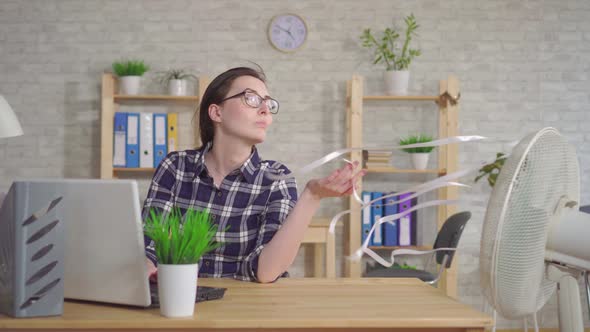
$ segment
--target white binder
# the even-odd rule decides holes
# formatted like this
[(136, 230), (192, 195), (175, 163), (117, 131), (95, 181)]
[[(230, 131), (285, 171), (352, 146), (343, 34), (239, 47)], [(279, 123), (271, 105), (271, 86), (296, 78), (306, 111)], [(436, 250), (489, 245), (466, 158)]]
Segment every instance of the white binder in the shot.
[(399, 219), (399, 245), (402, 246), (407, 246), (412, 245), (411, 240), (411, 230), (410, 217), (411, 216), (407, 215)]
[(114, 120), (114, 133), (113, 156), (113, 167), (126, 167), (126, 146), (127, 124), (127, 113), (115, 113)]
[(145, 113), (141, 112), (140, 115), (140, 156), (140, 168), (154, 168), (153, 130), (153, 113)]

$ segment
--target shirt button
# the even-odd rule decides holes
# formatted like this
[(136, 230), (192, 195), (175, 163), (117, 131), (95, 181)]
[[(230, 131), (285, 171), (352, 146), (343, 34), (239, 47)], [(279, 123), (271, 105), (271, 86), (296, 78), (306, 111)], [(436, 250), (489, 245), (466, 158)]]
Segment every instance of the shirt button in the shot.
[(205, 267), (206, 265), (208, 267), (210, 264), (209, 260), (208, 262), (207, 260), (205, 263)]
[(220, 197), (222, 196), (222, 192), (220, 191), (218, 191), (217, 196)]

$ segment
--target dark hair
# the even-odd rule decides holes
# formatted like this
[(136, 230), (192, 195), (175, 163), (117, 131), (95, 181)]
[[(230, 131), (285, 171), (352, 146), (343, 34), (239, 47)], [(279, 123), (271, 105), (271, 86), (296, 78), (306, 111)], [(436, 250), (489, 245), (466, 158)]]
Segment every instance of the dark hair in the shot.
[(234, 80), (243, 76), (251, 76), (260, 80), (266, 84), (266, 78), (262, 69), (258, 65), (258, 69), (255, 69), (247, 67), (238, 67), (227, 70), (218, 76), (209, 84), (202, 97), (198, 111), (199, 113), (199, 126), (201, 142), (202, 146), (204, 146), (213, 140), (214, 134), (214, 127), (213, 122), (209, 116), (208, 111), (210, 104), (219, 104), (225, 98), (229, 91)]

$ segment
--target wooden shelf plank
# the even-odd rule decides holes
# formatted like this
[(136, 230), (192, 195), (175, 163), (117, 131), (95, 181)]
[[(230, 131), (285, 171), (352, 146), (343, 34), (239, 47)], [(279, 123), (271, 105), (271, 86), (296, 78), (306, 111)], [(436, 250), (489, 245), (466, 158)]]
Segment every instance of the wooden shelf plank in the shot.
[(381, 167), (374, 167), (366, 168), (368, 173), (396, 173), (419, 174), (432, 174), (445, 175), (447, 170), (443, 169), (428, 169), (424, 170), (408, 169), (400, 169), (393, 167), (388, 167), (385, 166)]
[(400, 96), (375, 95), (373, 96), (364, 96), (363, 99), (364, 101), (377, 100), (385, 100), (406, 101), (437, 101), (439, 97), (439, 96), (414, 95)]
[(113, 168), (113, 171), (116, 172), (155, 172), (156, 169), (154, 168)]
[(372, 250), (388, 250), (403, 249), (422, 250), (432, 250), (432, 246), (427, 246), (421, 245), (423, 246), (369, 246), (368, 248)]
[(165, 101), (179, 101), (196, 102), (200, 101), (198, 96), (182, 96), (160, 95), (114, 95), (115, 101), (148, 101), (152, 100)]

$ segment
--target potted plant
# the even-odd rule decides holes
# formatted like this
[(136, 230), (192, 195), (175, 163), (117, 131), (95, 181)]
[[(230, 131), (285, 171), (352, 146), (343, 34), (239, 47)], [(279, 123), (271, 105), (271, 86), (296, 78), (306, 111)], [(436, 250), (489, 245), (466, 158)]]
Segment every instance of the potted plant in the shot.
[[(413, 148), (403, 148), (403, 152), (404, 151), (410, 154), (412, 164), (414, 168), (418, 170), (422, 170), (426, 169), (430, 152), (435, 148), (433, 147), (415, 147)], [(416, 144), (423, 143), (431, 142), (433, 140), (432, 137), (425, 135), (412, 135), (405, 138), (401, 138), (399, 144), (403, 146), (404, 145)]]
[(144, 233), (154, 241), (156, 254), (158, 262), (158, 289), (160, 304), (160, 313), (167, 317), (182, 317), (193, 316), (195, 303), (199, 260), (204, 254), (221, 246), (221, 244), (214, 241), (217, 230), (217, 225), (212, 223), (209, 212), (187, 209), (183, 216), (179, 208), (175, 208), (168, 214), (151, 211), (144, 225)]
[(126, 60), (128, 61), (115, 62), (111, 65), (114, 72), (120, 79), (120, 94), (135, 95), (139, 94), (141, 78), (142, 75), (149, 70), (149, 66), (148, 66), (141, 60)]
[(390, 95), (407, 95), (409, 76), (409, 66), (414, 57), (421, 55), (420, 49), (410, 49), (409, 45), (419, 26), (416, 22), (414, 15), (412, 14), (404, 19), (406, 25), (405, 38), (400, 52), (398, 40), (400, 34), (393, 28), (386, 28), (380, 40), (374, 36), (370, 28), (365, 29), (360, 37), (363, 43), (363, 47), (374, 49), (374, 59), (373, 64), (385, 63), (386, 69), (384, 77), (386, 85), (386, 92)]
[(474, 183), (486, 176), (489, 184), (493, 188), (500, 172), (507, 158), (504, 153), (497, 152), (495, 161), (489, 164), (484, 165), (479, 171), (478, 176), (474, 179)]
[(196, 81), (197, 77), (193, 74), (183, 69), (171, 69), (164, 72), (159, 73), (158, 81), (163, 85), (168, 87), (169, 94), (175, 96), (186, 96), (187, 92), (188, 80)]

